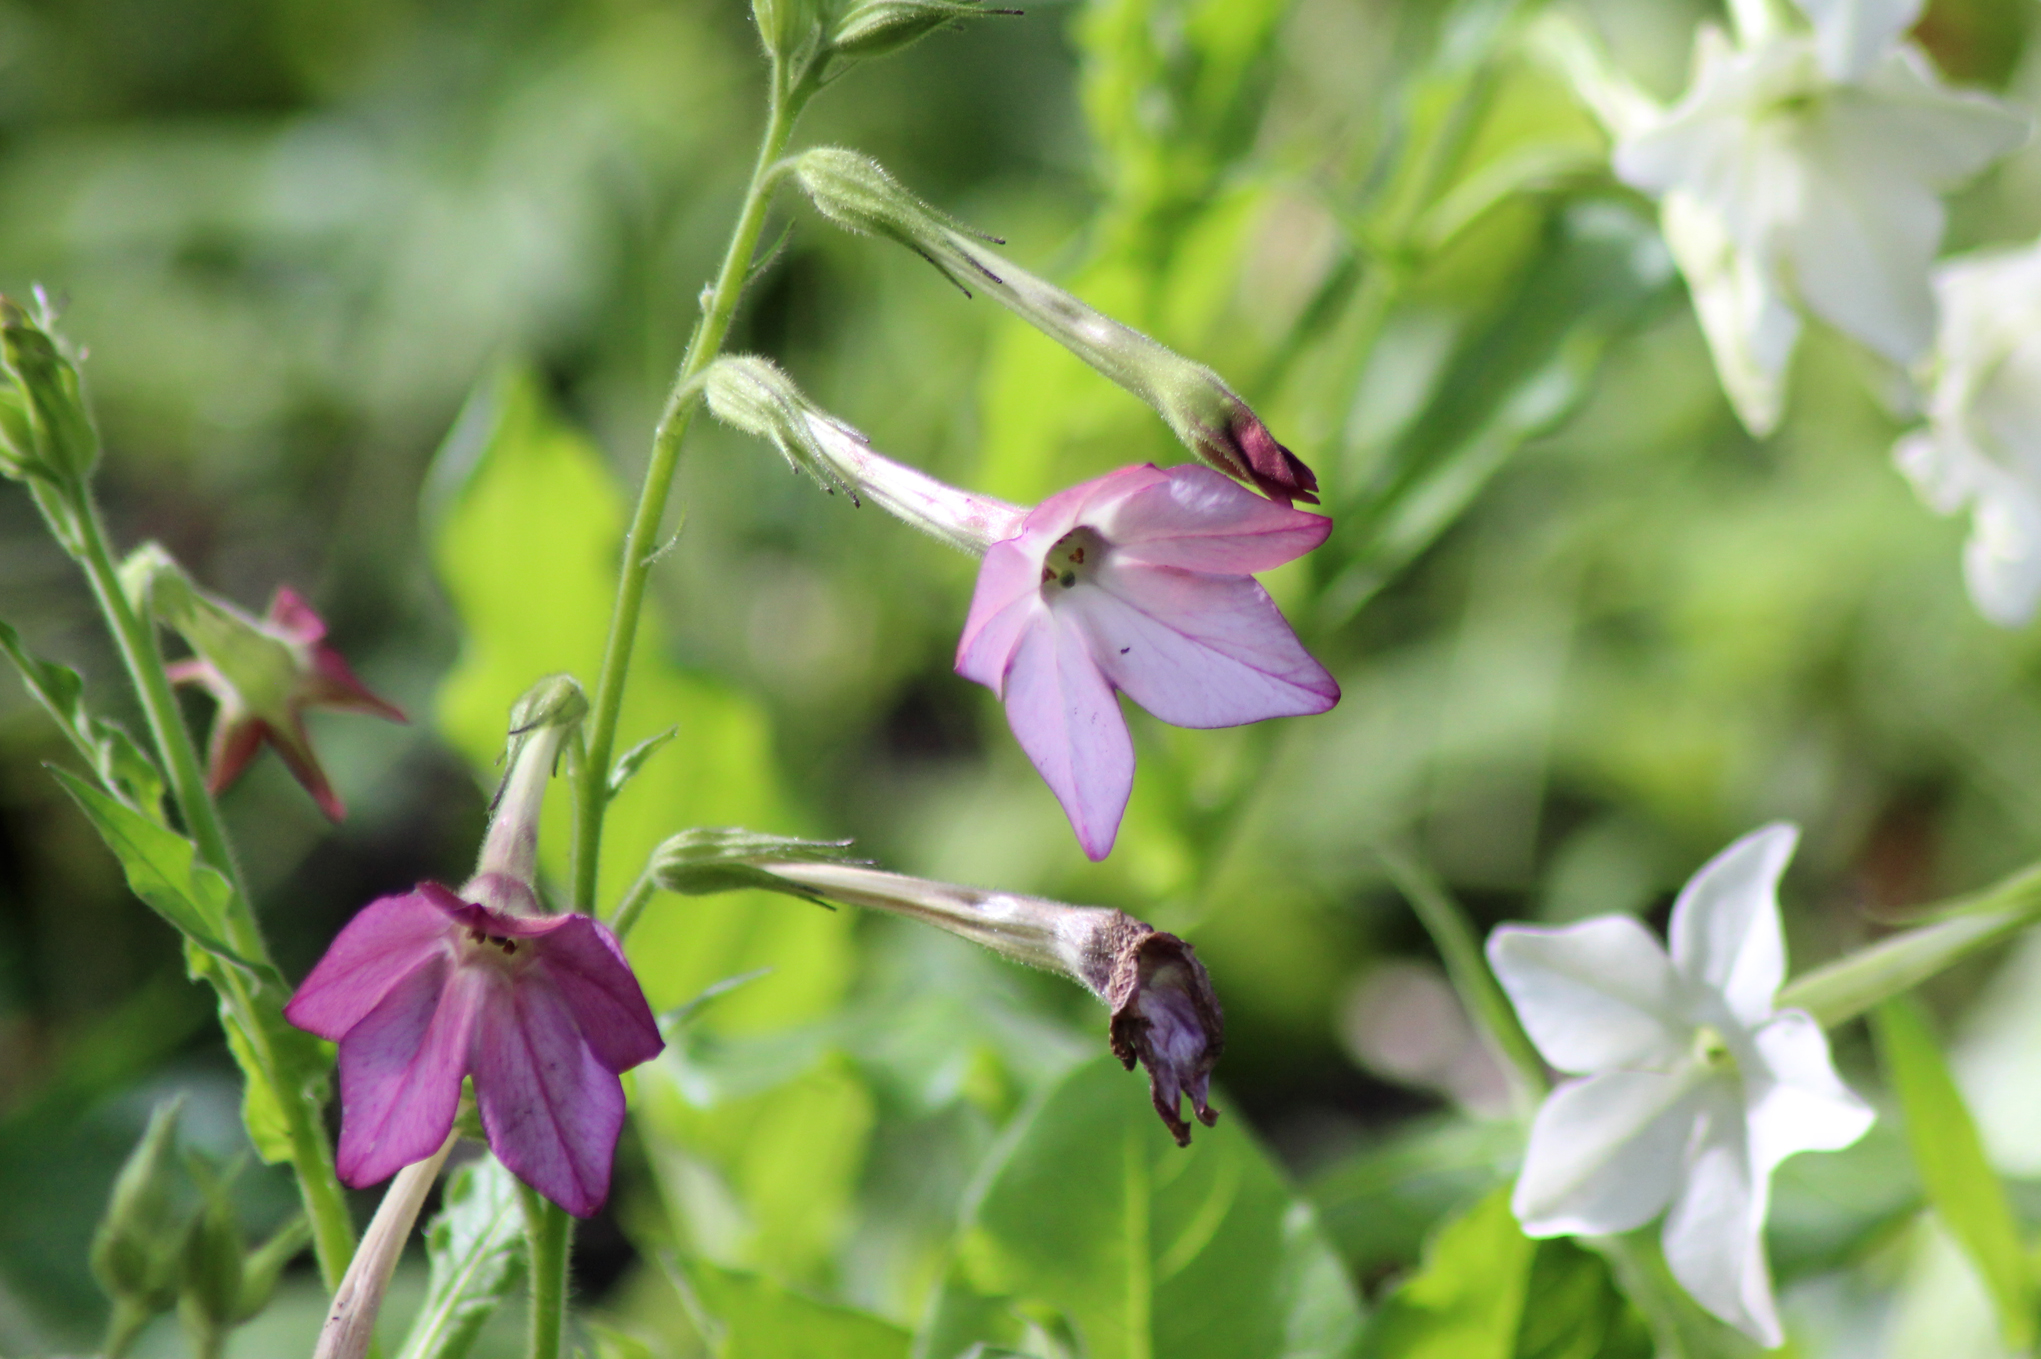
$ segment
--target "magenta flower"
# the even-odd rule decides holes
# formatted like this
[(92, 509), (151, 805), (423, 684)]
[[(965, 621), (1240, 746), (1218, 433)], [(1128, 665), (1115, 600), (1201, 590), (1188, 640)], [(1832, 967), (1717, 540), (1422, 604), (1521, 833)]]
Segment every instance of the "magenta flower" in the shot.
[[(618, 1074), (655, 1056), (664, 1045), (643, 993), (611, 931), (587, 915), (520, 915), (471, 902), (434, 883), (422, 883), (412, 892), (373, 901), (346, 926), (285, 1008), (289, 1022), (339, 1044), (342, 1127), (337, 1169), (345, 1183), (362, 1188), (438, 1151), (453, 1126), (464, 1078), (470, 1076), (489, 1145), (508, 1170), (569, 1212), (586, 1218), (604, 1203), (626, 1104)], [(530, 890), (512, 877), (486, 873), (469, 886), (499, 900), (531, 901)]]
[(1160, 720), (1183, 727), (1212, 728), (1329, 710), (1340, 698), (1337, 682), (1304, 648), (1251, 572), (1279, 566), (1318, 546), (1330, 531), (1330, 520), (1263, 500), (1208, 467), (1127, 467), (1054, 495), (1027, 514), (1017, 535), (989, 547), (956, 657), (956, 671), (1000, 695), (1017, 740), (1063, 806), (1088, 856), (1102, 860), (1111, 848), (1132, 787), (1134, 748), (1113, 694), (1123, 692)]
[(199, 655), (167, 667), (172, 682), (201, 684), (218, 703), (209, 745), (208, 786), (217, 795), (237, 779), (265, 741), (274, 747), (291, 772), (333, 822), (343, 820), (346, 809), (321, 769), (304, 727), (302, 713), (308, 707), (323, 706), (407, 721), (401, 709), (370, 692), (337, 651), (325, 642), (326, 624), (293, 589), (278, 587), (266, 616), (258, 621), (225, 602), (193, 592), (191, 605), (171, 617)]

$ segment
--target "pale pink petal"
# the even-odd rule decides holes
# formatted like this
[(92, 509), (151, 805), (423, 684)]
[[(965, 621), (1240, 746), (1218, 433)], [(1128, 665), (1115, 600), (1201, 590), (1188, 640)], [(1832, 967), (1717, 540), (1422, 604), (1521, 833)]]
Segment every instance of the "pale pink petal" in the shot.
[(436, 1151), (451, 1130), (467, 1068), (470, 1038), (483, 1005), (480, 990), (491, 979), (471, 969), (454, 969), (447, 954), (436, 952), (400, 981), (339, 1043), (342, 1129), (336, 1164), (341, 1180), (357, 1188), (372, 1184)]
[(1006, 673), (1022, 632), (1040, 610), (1039, 584), (1044, 548), (1031, 554), (1014, 541), (993, 544), (982, 561), (970, 610), (955, 657), (956, 672), (1003, 697)]
[(1265, 591), (1249, 576), (1214, 575), (1121, 562), (1116, 553), (1098, 567), (1089, 583), (1061, 592), (1051, 611), (1077, 620), (1102, 671), (1113, 684), (1162, 721), (1193, 729), (1229, 726), (1271, 718), (1324, 712), (1336, 704), (1340, 691), (1335, 679), (1306, 651)]
[(1131, 790), (1134, 762), (1132, 742), (1110, 686), (1095, 662), (1085, 632), (1045, 612), (1039, 624), (1022, 633), (1005, 680), (1006, 713), (1015, 736), (1062, 805), (1088, 857), (1101, 861), (1110, 851)]
[(444, 889), (428, 884), (414, 892), (377, 899), (357, 913), (343, 929), (285, 1007), (285, 1017), (296, 1026), (334, 1042), (344, 1038), (397, 985), (433, 957), (444, 955), (451, 925), (445, 909), (427, 890), (444, 895)]
[(1095, 498), (1084, 519), (1113, 545), (1113, 558), (1204, 572), (1246, 574), (1277, 567), (1319, 546), (1330, 532), (1332, 521), (1323, 516), (1300, 512), (1253, 494), (1213, 469), (1195, 464), (1168, 469), (1165, 481), (1142, 487), (1109, 502)]
[(492, 994), (489, 1012), (475, 1033), (473, 1071), (478, 1108), (492, 1149), (505, 1166), (526, 1183), (576, 1217), (591, 1216), (607, 1198), (614, 1150), (626, 1108), (620, 1081), (584, 1043), (568, 1001), (543, 972), (535, 968)]

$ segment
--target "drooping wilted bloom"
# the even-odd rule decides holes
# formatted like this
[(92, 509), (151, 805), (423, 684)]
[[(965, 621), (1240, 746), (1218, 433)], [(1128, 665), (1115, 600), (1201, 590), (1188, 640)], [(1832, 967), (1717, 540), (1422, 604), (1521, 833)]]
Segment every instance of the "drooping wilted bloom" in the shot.
[(1330, 530), (1330, 520), (1262, 500), (1205, 467), (1123, 469), (1059, 493), (1028, 512), (1018, 534), (988, 549), (955, 661), (957, 672), (1000, 695), (1016, 738), (1058, 798), (1089, 857), (1102, 860), (1111, 848), (1132, 787), (1135, 752), (1114, 694), (1121, 692), (1173, 726), (1211, 728), (1327, 711), (1340, 697), (1337, 682), (1303, 647), (1252, 572), (1276, 567), (1320, 545)]
[(663, 1044), (649, 1006), (612, 933), (598, 921), (581, 914), (542, 915), (532, 886), (538, 810), (564, 727), (552, 725), (524, 732), (474, 877), (459, 894), (433, 883), (371, 903), (346, 926), (285, 1008), (291, 1023), (338, 1043), (343, 1125), (337, 1159), (341, 1179), (359, 1188), (436, 1153), (453, 1126), (464, 1078), (471, 1078), (484, 1130), (497, 1157), (522, 1180), (576, 1216), (591, 1215), (607, 1198), (614, 1149), (626, 1109), (619, 1074), (659, 1053)]
[(932, 262), (967, 293), (980, 289), (1155, 409), (1193, 454), (1282, 504), (1317, 502), (1315, 473), (1276, 439), (1250, 407), (1215, 373), (992, 252), (981, 238), (914, 197), (868, 156), (828, 146), (803, 152), (791, 161), (795, 177), (821, 212), (848, 230), (895, 239)]
[(1767, 4), (1731, 5), (1740, 28), (1734, 41), (1710, 24), (1697, 34), (1693, 83), (1678, 104), (1663, 110), (1607, 72), (1571, 62), (1577, 83), (1617, 139), (1613, 162), (1621, 179), (1661, 199), (1665, 237), (1688, 283), (1724, 387), (1743, 422), (1756, 434), (1770, 433), (1782, 411), (1786, 370), (1800, 333), (1802, 307), (1897, 364), (1911, 364), (1927, 349), (1935, 323), (1927, 273), (1945, 227), (1941, 196), (2022, 142), (2028, 120), (2002, 101), (1944, 85), (1922, 52), (1902, 38), (1921, 10), (1921, 0), (1801, 0), (1810, 26), (1789, 28)]
[(1928, 426), (1899, 440), (1894, 459), (1929, 505), (1945, 515), (1970, 508), (1973, 527), (1962, 558), (1966, 583), (1976, 607), (1990, 620), (2008, 628), (2029, 622), (2041, 601), (2041, 244), (1953, 259), (1936, 270), (1934, 283), (1940, 310), (1936, 345), (1929, 363)]
[(259, 620), (194, 585), (160, 547), (151, 544), (137, 552), (124, 569), (160, 620), (177, 630), (197, 654), (167, 667), (172, 682), (203, 686), (218, 704), (209, 741), (208, 784), (215, 795), (234, 783), (264, 743), (271, 745), (330, 820), (343, 820), (346, 808), (322, 770), (304, 727), (303, 714), (307, 708), (325, 707), (407, 721), (401, 709), (370, 692), (327, 639), (325, 622), (290, 587), (278, 586), (266, 615)]
[(1763, 1243), (1771, 1175), (1780, 1162), (1799, 1151), (1840, 1149), (1858, 1140), (1874, 1114), (1837, 1077), (1822, 1029), (1806, 1012), (1774, 1009), (1786, 963), (1775, 888), (1798, 838), (1794, 827), (1774, 823), (1735, 842), (1698, 871), (1678, 896), (1670, 923), (1670, 954), (1631, 916), (1602, 916), (1557, 929), (1503, 926), (1488, 941), (1489, 960), (1543, 1058), (1571, 1077), (1554, 1090), (1537, 1113), (1511, 1206), (1529, 1236), (1613, 1234), (1638, 1228), (1670, 1207), (1661, 1238), (1674, 1278), (1707, 1310), (1771, 1347), (1782, 1339)]
[(813, 842), (785, 842), (799, 849), (799, 857), (783, 857), (767, 839), (738, 832), (694, 832), (673, 841), (653, 859), (662, 886), (685, 892), (764, 886), (905, 915), (942, 928), (1022, 963), (1058, 973), (1082, 984), (1110, 1008), (1110, 1050), (1130, 1071), (1138, 1061), (1149, 1074), (1153, 1106), (1180, 1146), (1192, 1137), (1180, 1106), (1187, 1097), (1198, 1120), (1209, 1128), (1218, 1116), (1209, 1106), (1209, 1077), (1224, 1047), (1223, 1016), (1207, 973), (1187, 942), (1118, 911), (926, 880), (833, 860)]

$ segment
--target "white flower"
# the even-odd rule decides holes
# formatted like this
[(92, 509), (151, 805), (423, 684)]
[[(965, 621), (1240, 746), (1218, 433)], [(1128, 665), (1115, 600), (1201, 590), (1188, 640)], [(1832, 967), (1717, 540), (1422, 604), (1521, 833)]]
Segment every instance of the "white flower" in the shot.
[(1795, 827), (1774, 823), (1736, 841), (1693, 876), (1676, 901), (1670, 924), (1671, 955), (1632, 917), (1602, 916), (1557, 929), (1502, 926), (1488, 940), (1488, 958), (1545, 1060), (1574, 1077), (1555, 1088), (1537, 1113), (1511, 1205), (1528, 1236), (1616, 1234), (1642, 1226), (1670, 1206), (1661, 1238), (1672, 1274), (1703, 1307), (1770, 1347), (1782, 1341), (1762, 1239), (1772, 1171), (1792, 1153), (1847, 1147), (1870, 1126), (1874, 1114), (1837, 1077), (1822, 1029), (1804, 1012), (1773, 1009), (1786, 966), (1775, 887), (1798, 839)]
[(1632, 109), (1610, 121), (1619, 178), (1662, 199), (1662, 223), (1669, 245), (1687, 280), (1725, 388), (1744, 423), (1759, 435), (1774, 428), (1781, 413), (1785, 375), (1805, 308), (1897, 364), (1911, 364), (1926, 351), (1935, 325), (1928, 271), (1941, 239), (1946, 215), (1939, 196), (2022, 143), (2028, 120), (2001, 101), (1944, 85), (1920, 50), (1900, 38), (1918, 14), (1921, 0), (1799, 0), (1813, 26), (1794, 31), (1773, 20), (1762, 3), (1736, 5), (1741, 30), (1736, 43), (1711, 25), (1698, 32), (1692, 85), (1678, 104), (1651, 117)]
[(1942, 514), (1972, 508), (1972, 532), (1964, 553), (1965, 578), (1975, 606), (1991, 621), (2010, 628), (2031, 620), (2041, 599), (2041, 243), (2015, 250), (1990, 252), (1950, 261), (1935, 272), (1934, 286), (1941, 311), (1936, 345), (1927, 371), (1932, 385), (1927, 405), (1928, 427), (1902, 438), (1894, 449), (1895, 460), (1930, 505)]

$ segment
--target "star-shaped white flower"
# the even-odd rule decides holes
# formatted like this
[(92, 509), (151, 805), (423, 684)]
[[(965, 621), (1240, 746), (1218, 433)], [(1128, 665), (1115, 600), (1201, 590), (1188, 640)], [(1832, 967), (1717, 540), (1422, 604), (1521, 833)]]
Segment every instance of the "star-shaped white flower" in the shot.
[(1762, 1241), (1772, 1171), (1792, 1153), (1847, 1147), (1871, 1125), (1873, 1113), (1836, 1075), (1821, 1027), (1805, 1012), (1773, 1009), (1786, 968), (1775, 886), (1798, 840), (1795, 827), (1774, 823), (1736, 841), (1693, 876), (1676, 901), (1670, 924), (1671, 957), (1644, 927), (1628, 916), (1602, 916), (1557, 929), (1504, 926), (1490, 937), (1487, 956), (1532, 1040), (1549, 1063), (1571, 1077), (1551, 1092), (1536, 1116), (1511, 1206), (1528, 1236), (1617, 1234), (1644, 1225), (1670, 1206), (1661, 1238), (1672, 1274), (1704, 1308), (1770, 1347), (1783, 1341)]
[(1934, 286), (1940, 310), (1936, 347), (1926, 370), (1931, 383), (1926, 428), (1903, 437), (1893, 450), (1897, 463), (1932, 507), (1943, 513), (1972, 509), (1972, 531), (1964, 553), (1965, 580), (1976, 607), (1991, 621), (2009, 627), (2027, 623), (2041, 604), (2041, 242), (2015, 250), (1990, 252), (1953, 260), (1935, 271)]
[(1935, 327), (1928, 273), (1947, 219), (1939, 197), (2024, 141), (2028, 119), (2001, 101), (1944, 85), (1922, 52), (1902, 37), (1921, 9), (1921, 0), (1799, 0), (1811, 27), (1793, 30), (1767, 18), (1767, 5), (1738, 4), (1739, 40), (1707, 24), (1698, 33), (1692, 86), (1673, 108), (1655, 113), (1631, 99), (1617, 120), (1596, 100), (1618, 141), (1613, 164), (1622, 180), (1661, 199), (1665, 237), (1688, 283), (1725, 388), (1744, 423), (1761, 436), (1776, 426), (1783, 404), (1785, 374), (1806, 309), (1897, 364), (1912, 364), (1927, 350)]

